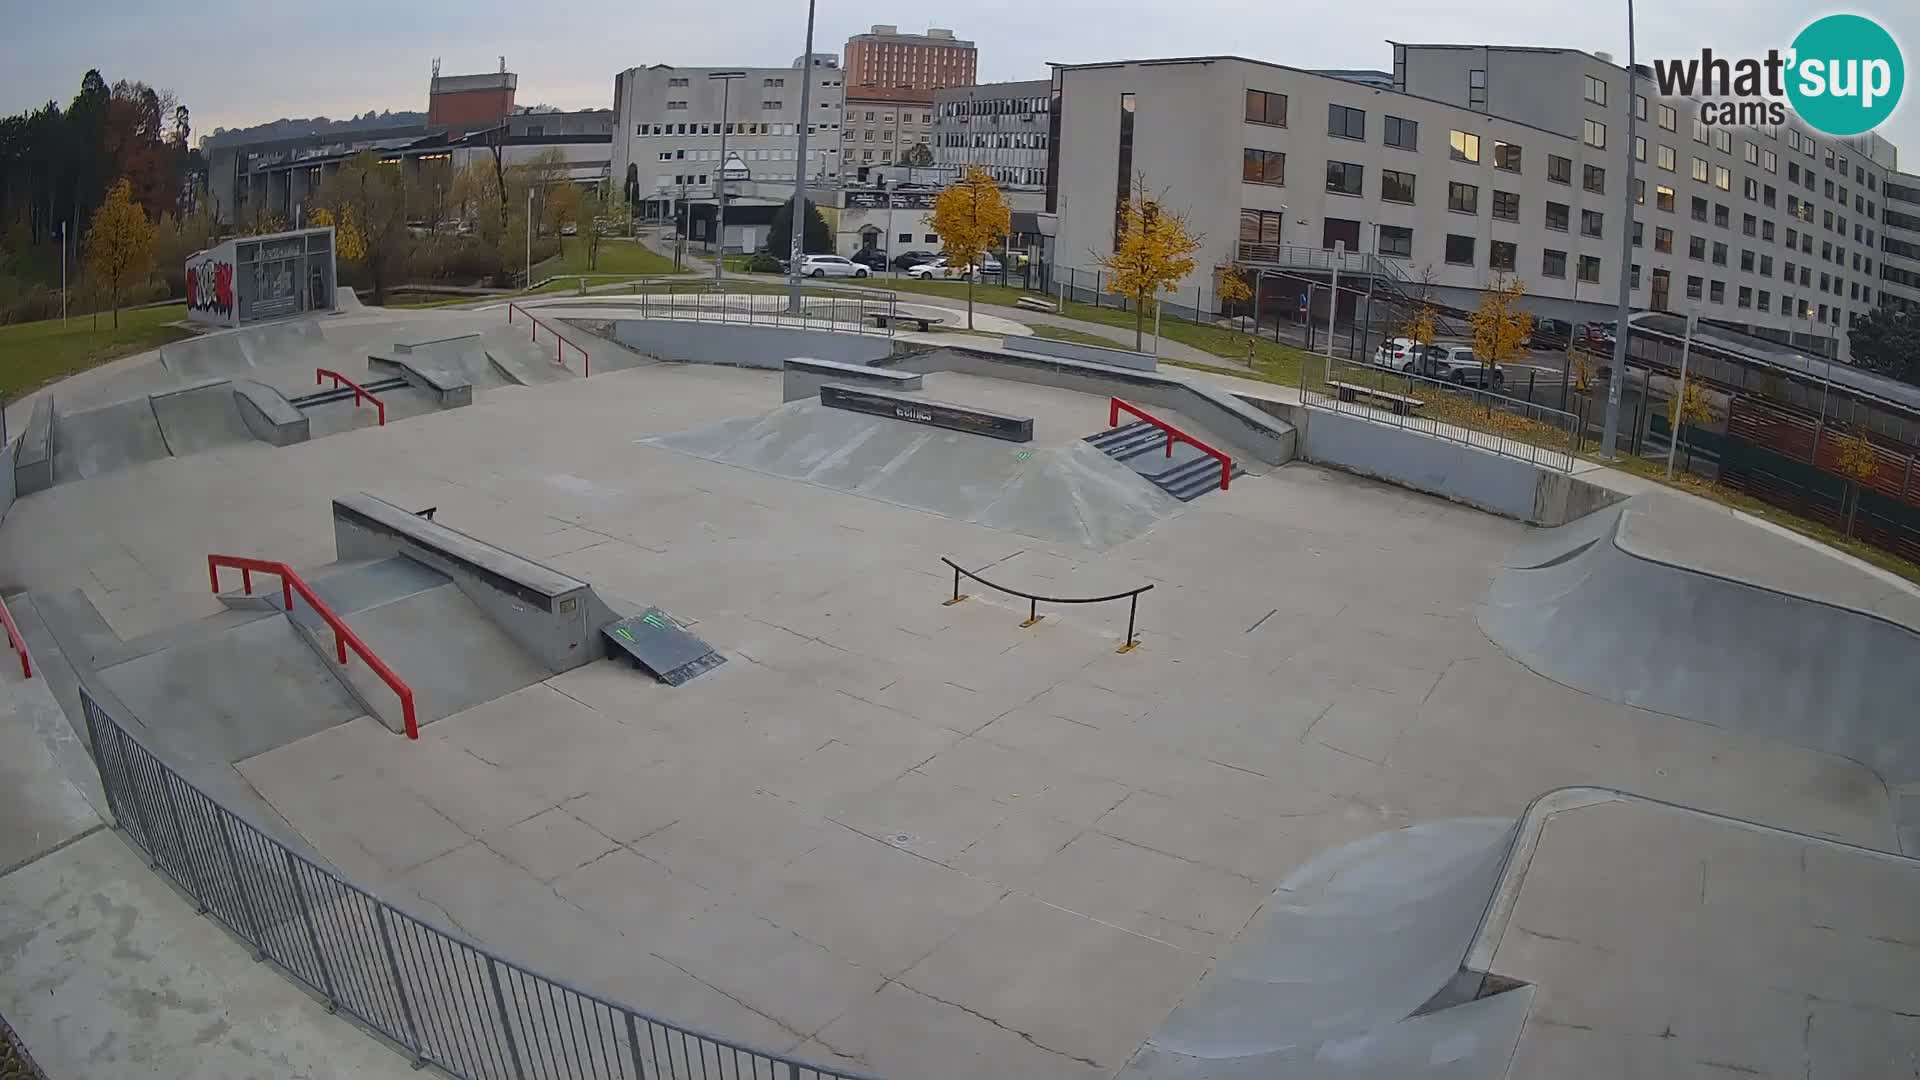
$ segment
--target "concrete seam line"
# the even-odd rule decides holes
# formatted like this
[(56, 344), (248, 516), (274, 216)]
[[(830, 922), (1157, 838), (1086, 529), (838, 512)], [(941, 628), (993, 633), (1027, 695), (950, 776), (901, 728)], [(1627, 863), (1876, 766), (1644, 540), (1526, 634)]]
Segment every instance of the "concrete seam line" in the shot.
[(0, 867), (0, 879), (5, 877), (36, 862), (55, 854), (87, 837), (109, 827), (103, 822), (97, 821), (78, 833), (47, 848), (30, 855), (8, 866)]

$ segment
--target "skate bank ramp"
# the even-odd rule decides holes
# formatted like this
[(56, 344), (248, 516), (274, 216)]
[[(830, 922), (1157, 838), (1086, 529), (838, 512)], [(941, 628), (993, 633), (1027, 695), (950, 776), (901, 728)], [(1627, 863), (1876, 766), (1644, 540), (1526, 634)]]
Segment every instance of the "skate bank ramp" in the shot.
[(1015, 445), (996, 439), (821, 406), (817, 401), (794, 401), (763, 415), (737, 418), (645, 441), (690, 455), (864, 495), (1003, 530), (1100, 549), (1133, 539), (1183, 504), (1129, 468), (1075, 437), (1063, 445)]
[[(1808, 545), (1711, 507), (1665, 495), (1643, 495), (1567, 526), (1542, 533), (1517, 549), (1495, 580), (1477, 618), (1490, 639), (1537, 673), (1601, 697), (1764, 738), (1778, 739), (1863, 762), (1895, 788), (1920, 782), (1920, 732), (1914, 725), (1920, 682), (1920, 597)], [(1903, 850), (1920, 851), (1920, 799), (1902, 798), (1899, 823)]]
[(100, 475), (155, 460), (277, 438), (278, 427), (271, 418), (293, 411), (276, 392), (255, 382), (216, 379), (91, 408), (63, 413), (56, 397), (50, 420), (50, 447), (53, 483), (63, 483)]

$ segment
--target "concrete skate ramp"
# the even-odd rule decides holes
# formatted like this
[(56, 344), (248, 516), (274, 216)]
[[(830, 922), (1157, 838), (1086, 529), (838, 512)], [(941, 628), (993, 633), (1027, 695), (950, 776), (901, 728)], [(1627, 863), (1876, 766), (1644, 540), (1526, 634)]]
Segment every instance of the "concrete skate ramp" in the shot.
[(226, 380), (220, 380), (152, 396), (150, 404), (168, 448), (175, 457), (227, 445), (255, 441), (244, 419), (232, 383)]
[(170, 456), (170, 451), (149, 397), (142, 397), (69, 414), (61, 414), (56, 407), (52, 425), (53, 482), (63, 483), (95, 476)]
[[(1496, 579), (1477, 616), (1485, 633), (1515, 658), (1548, 678), (1608, 699), (1859, 760), (1895, 787), (1920, 781), (1920, 731), (1912, 723), (1920, 693), (1920, 626), (1912, 595), (1829, 555), (1717, 511), (1665, 496), (1639, 496), (1611, 510), (1545, 535), (1523, 550)], [(1920, 851), (1920, 800), (1905, 799), (1900, 823), (1903, 848)], [(1557, 547), (1548, 537), (1566, 534)]]
[(1133, 471), (1076, 438), (1065, 445), (1023, 447), (975, 435), (940, 430), (896, 420), (822, 407), (817, 402), (795, 401), (762, 416), (737, 418), (647, 441), (682, 453), (865, 495), (1044, 540), (1066, 541), (1100, 550), (1136, 537), (1183, 505)]
[(1138, 1052), (1123, 1075), (1184, 1080), (1233, 1080), (1274, 1077), (1336, 1078), (1402, 1076), (1474, 1079), (1502, 1076), (1530, 1004), (1530, 989), (1459, 1003), (1436, 1000), (1456, 977), (1500, 878), (1515, 834), (1512, 820), (1463, 819), (1423, 824), (1381, 834), (1338, 848), (1300, 867), (1280, 885), (1251, 925)]

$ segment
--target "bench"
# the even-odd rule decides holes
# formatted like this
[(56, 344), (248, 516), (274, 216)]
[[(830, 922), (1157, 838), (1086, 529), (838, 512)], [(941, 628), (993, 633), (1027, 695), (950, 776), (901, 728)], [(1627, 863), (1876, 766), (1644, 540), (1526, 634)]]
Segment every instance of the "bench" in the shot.
[(1423, 407), (1425, 402), (1414, 398), (1389, 392), (1376, 388), (1340, 381), (1329, 381), (1327, 385), (1335, 389), (1338, 400), (1345, 402), (1354, 402), (1363, 397), (1386, 403), (1396, 415), (1407, 415)]
[(933, 325), (945, 322), (942, 317), (915, 314), (904, 312), (891, 313), (887, 312), (868, 312), (865, 317), (873, 322), (876, 327), (884, 329), (892, 322), (903, 322), (917, 325), (921, 332), (930, 332)]
[(1022, 296), (1016, 299), (1016, 306), (1035, 311), (1050, 313), (1057, 313), (1058, 308), (1055, 303), (1038, 297), (1030, 296)]

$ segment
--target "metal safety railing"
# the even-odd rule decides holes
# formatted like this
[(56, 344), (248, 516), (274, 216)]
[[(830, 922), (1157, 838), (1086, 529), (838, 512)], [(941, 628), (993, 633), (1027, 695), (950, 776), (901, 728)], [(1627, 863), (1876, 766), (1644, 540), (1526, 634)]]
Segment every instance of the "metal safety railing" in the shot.
[(372, 402), (378, 412), (378, 424), (383, 427), (387, 421), (384, 403), (372, 392), (364, 388), (358, 383), (339, 372), (323, 368), (316, 368), (316, 385), (322, 385), (330, 377), (336, 390), (343, 385), (353, 390), (355, 407), (358, 408), (363, 397)]
[(405, 733), (410, 740), (419, 738), (412, 690), (385, 662), (381, 660), (347, 624), (322, 601), (307, 582), (285, 563), (211, 553), (208, 557), (209, 580), (213, 592), (220, 592), (218, 570), (222, 566), (242, 570), (243, 592), (252, 595), (252, 573), (257, 572), (273, 574), (281, 579), (285, 610), (290, 616), (293, 610), (293, 593), (298, 592), (333, 631), (338, 662), (344, 666), (348, 661), (349, 646), (394, 691), (401, 704)]
[[(1456, 380), (1445, 380), (1380, 364), (1355, 362), (1310, 355), (1301, 358), (1300, 389), (1303, 405), (1363, 418), (1565, 472), (1571, 471), (1580, 449), (1582, 425), (1577, 415)], [(1492, 383), (1498, 374), (1504, 386), (1506, 368), (1489, 368), (1461, 374), (1479, 384)]]
[(531, 325), (531, 341), (538, 343), (538, 334), (543, 326), (556, 341), (554, 364), (564, 367), (564, 349), (571, 348), (578, 352), (582, 360), (582, 378), (590, 378), (590, 356), (586, 350), (554, 329), (552, 325), (540, 319), (524, 306), (510, 301), (507, 306), (508, 314), (508, 323), (512, 324), (516, 311), (527, 319)]
[(1029, 600), (1030, 604), (1029, 617), (1019, 625), (1026, 627), (1037, 625), (1044, 617), (1036, 611), (1038, 602), (1071, 605), (1093, 604), (1125, 599), (1130, 603), (1126, 639), (1117, 652), (1126, 653), (1137, 647), (1136, 628), (1137, 603), (1139, 595), (1154, 588), (1152, 583), (1130, 590), (1103, 596), (1074, 598), (1050, 597), (1027, 592), (989, 581), (973, 571), (966, 570), (949, 558), (943, 556), (941, 561), (954, 570), (954, 585), (951, 598), (943, 602), (947, 607), (968, 600), (968, 595), (959, 591), (962, 575), (994, 590)]
[[(922, 316), (902, 311), (895, 293), (877, 290), (863, 291), (844, 287), (822, 290), (820, 295), (803, 295), (799, 311), (789, 311), (786, 292), (715, 291), (707, 286), (661, 292), (657, 282), (633, 282), (631, 296), (593, 304), (605, 308), (608, 317), (631, 317), (772, 326), (892, 336), (897, 322), (917, 322)], [(562, 306), (567, 301), (557, 300), (551, 303)]]
[(208, 914), (295, 980), (322, 996), (330, 1010), (346, 1013), (407, 1051), (417, 1066), (433, 1065), (465, 1080), (867, 1080), (860, 1074), (838, 1071), (756, 1049), (667, 1021), (543, 975), (398, 909), (293, 850), (183, 777), (100, 705), (83, 685), (80, 694), (88, 734), (114, 823), (137, 849)]
[(32, 671), (30, 657), (27, 644), (23, 635), (19, 630), (4, 600), (0, 598), (0, 623), (4, 623), (9, 646), (17, 652), (20, 662), (24, 678), (32, 678)]
[(1175, 442), (1184, 442), (1221, 462), (1221, 491), (1229, 490), (1232, 468), (1230, 456), (1167, 422), (1117, 397), (1111, 397), (1109, 427), (1117, 426), (1119, 414), (1123, 411), (1160, 430), (1167, 435), (1166, 456), (1171, 457)]

